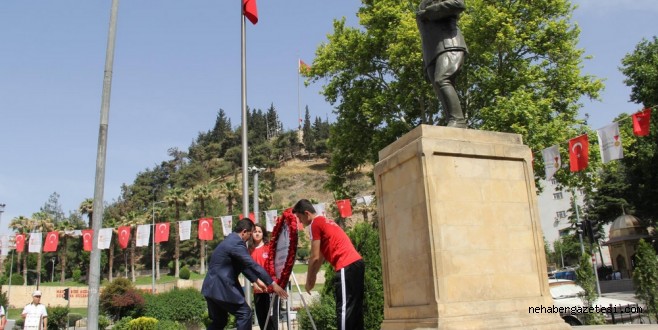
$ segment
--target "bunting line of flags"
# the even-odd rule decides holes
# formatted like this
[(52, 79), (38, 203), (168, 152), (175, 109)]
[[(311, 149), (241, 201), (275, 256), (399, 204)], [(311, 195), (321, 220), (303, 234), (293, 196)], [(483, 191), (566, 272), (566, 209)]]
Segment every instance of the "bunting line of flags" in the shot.
[[(623, 151), (618, 121), (597, 130), (597, 135), (602, 161), (604, 164), (614, 160), (623, 159)], [(587, 134), (586, 134), (568, 140), (569, 152), (569, 166), (571, 172), (578, 172), (587, 168), (589, 163), (589, 142)], [(542, 156), (544, 161), (545, 171), (545, 177), (547, 180), (553, 177), (562, 164), (558, 145), (554, 145), (542, 150)], [(633, 131), (634, 135), (640, 137), (649, 135), (652, 109), (647, 108), (632, 115), (631, 116), (633, 123)]]
[[(56, 252), (59, 244), (60, 233), (73, 237), (82, 237), (84, 251), (92, 251), (93, 230), (88, 228), (83, 230), (51, 231), (46, 234), (44, 242), (42, 232), (35, 232), (28, 234), (16, 234), (13, 238), (16, 252), (25, 252), (25, 244), (27, 239), (27, 249), (29, 253), (41, 253), (43, 246), (43, 252)], [(172, 222), (159, 222), (161, 223), (137, 225), (135, 231), (135, 247), (147, 247), (151, 241), (151, 229), (155, 226), (153, 240), (157, 243), (167, 242), (169, 239)], [(197, 239), (208, 241), (214, 239), (213, 224), (213, 218), (208, 217), (195, 220), (182, 220), (177, 222), (180, 241), (191, 240), (192, 222), (198, 222)], [(132, 226), (121, 226), (117, 228), (103, 228), (99, 230), (98, 242), (97, 247), (102, 250), (110, 248), (112, 238), (116, 231), (119, 248), (127, 249), (131, 238)], [(346, 218), (352, 216), (351, 198), (335, 201), (341, 218)], [(272, 232), (280, 210), (273, 209), (262, 212), (265, 216), (266, 230)], [(219, 217), (221, 223), (223, 235), (227, 236), (233, 229), (233, 215), (227, 215)], [(0, 241), (0, 255), (7, 256), (11, 247), (9, 236), (1, 236)], [(369, 205), (374, 200), (374, 195), (355, 197), (356, 203)], [(326, 203), (313, 204), (317, 215), (326, 216)], [(252, 211), (249, 215), (250, 220), (255, 221), (255, 215)], [(303, 225), (298, 223), (299, 228), (303, 229)], [(239, 219), (244, 218), (240, 214)]]

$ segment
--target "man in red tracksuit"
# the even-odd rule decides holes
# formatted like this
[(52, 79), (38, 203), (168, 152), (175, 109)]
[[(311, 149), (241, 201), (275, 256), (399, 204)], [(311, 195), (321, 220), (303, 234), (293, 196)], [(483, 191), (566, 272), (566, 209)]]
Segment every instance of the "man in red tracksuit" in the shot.
[(311, 242), (311, 248), (305, 289), (309, 292), (314, 287), (317, 273), (325, 259), (331, 264), (336, 272), (334, 282), (338, 330), (364, 330), (363, 310), (364, 280), (365, 263), (346, 234), (334, 221), (317, 214), (311, 202), (303, 198), (294, 205), (293, 212), (299, 219), (304, 226), (310, 227)]

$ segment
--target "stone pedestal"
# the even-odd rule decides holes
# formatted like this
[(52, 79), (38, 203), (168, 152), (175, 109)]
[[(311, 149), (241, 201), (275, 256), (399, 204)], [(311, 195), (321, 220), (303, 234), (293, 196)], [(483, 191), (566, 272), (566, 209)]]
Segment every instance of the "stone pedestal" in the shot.
[(385, 300), (383, 330), (419, 329), (474, 329), (478, 328), (569, 329), (568, 325), (556, 314), (536, 314), (529, 311), (531, 307), (552, 306), (547, 280), (547, 272), (529, 148), (522, 144), (520, 135), (421, 125), (381, 151), (374, 170), (377, 190)]

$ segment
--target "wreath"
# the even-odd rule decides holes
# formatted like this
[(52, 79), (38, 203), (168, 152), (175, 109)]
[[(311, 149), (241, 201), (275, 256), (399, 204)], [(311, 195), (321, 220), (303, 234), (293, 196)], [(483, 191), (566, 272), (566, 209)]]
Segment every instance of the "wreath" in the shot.
[[(294, 265), (298, 243), (297, 220), (291, 209), (286, 209), (280, 217), (278, 217), (277, 222), (272, 232), (269, 247), (268, 257), (265, 265), (265, 269), (279, 286), (284, 287), (287, 285)], [(274, 263), (276, 259), (277, 247), (277, 243), (282, 232), (283, 232), (284, 226), (287, 226), (289, 234), (288, 233), (289, 242), (288, 253), (286, 257), (285, 264), (281, 273), (280, 277), (277, 278)]]

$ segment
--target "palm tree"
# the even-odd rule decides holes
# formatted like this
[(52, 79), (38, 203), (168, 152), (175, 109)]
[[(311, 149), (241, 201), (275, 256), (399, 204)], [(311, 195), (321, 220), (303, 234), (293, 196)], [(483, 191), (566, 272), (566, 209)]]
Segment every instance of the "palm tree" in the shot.
[[(144, 215), (141, 215), (131, 210), (126, 216), (121, 217), (121, 226), (129, 226), (132, 228), (136, 228), (138, 225), (146, 223), (148, 218)], [(135, 255), (136, 241), (136, 231), (132, 231), (135, 233), (131, 235), (130, 246), (130, 265), (131, 279), (133, 283), (136, 281), (135, 267), (136, 259)]]
[(80, 205), (78, 211), (83, 215), (88, 215), (88, 224), (89, 228), (93, 228), (92, 224), (93, 208), (93, 199), (91, 198), (86, 198)]
[(104, 219), (104, 224), (105, 228), (112, 228), (113, 234), (111, 238), (108, 254), (108, 278), (109, 282), (113, 282), (113, 265), (114, 257), (115, 241), (114, 237), (115, 237), (114, 233), (118, 233), (118, 227), (119, 221), (113, 218)]
[(220, 191), (221, 195), (225, 197), (227, 202), (227, 209), (229, 214), (233, 214), (233, 207), (234, 201), (238, 199), (241, 195), (241, 191), (237, 181), (227, 182), (220, 186)]
[[(9, 227), (13, 230), (18, 234), (26, 234), (29, 232), (29, 228), (31, 224), (31, 219), (23, 216), (19, 216), (11, 220)], [(20, 270), (21, 256), (23, 256), (22, 267), (23, 271), (24, 285), (27, 285), (27, 252), (24, 247), (23, 252), (19, 252), (18, 260), (19, 264), (16, 270)]]
[[(155, 237), (152, 237), (151, 240), (153, 242), (155, 251), (155, 262), (152, 266), (155, 272), (156, 278), (159, 279), (161, 278), (160, 271), (160, 266), (159, 268), (160, 260), (161, 249), (159, 243), (155, 243)], [(157, 207), (154, 204), (153, 208), (152, 213), (146, 216), (149, 222), (155, 224), (158, 218), (161, 218), (164, 213), (165, 213), (163, 208)], [(152, 230), (153, 234), (155, 235), (155, 229)]]
[[(185, 192), (183, 189), (177, 187), (167, 191), (164, 200), (170, 205), (174, 206), (175, 210), (175, 217), (177, 222), (181, 220), (180, 215), (180, 208), (186, 205), (187, 200)], [(175, 238), (175, 251), (174, 255), (175, 261), (175, 277), (178, 278), (179, 276), (180, 262), (180, 232), (179, 226), (175, 226), (177, 227), (177, 234)]]
[[(216, 197), (218, 192), (214, 189), (208, 184), (204, 185), (200, 185), (192, 189), (189, 193), (190, 196), (189, 201), (198, 201), (200, 205), (200, 217), (206, 217), (206, 211), (205, 202), (210, 199)], [(200, 244), (200, 274), (206, 274), (206, 250), (205, 252), (206, 245), (206, 241), (201, 239)]]
[[(35, 234), (37, 233), (42, 235), (42, 233), (52, 231), (54, 228), (54, 224), (52, 219), (44, 212), (38, 212), (33, 214), (33, 218), (31, 222), (32, 226), (30, 232)], [(40, 281), (42, 265), (42, 251), (40, 247), (38, 255), (36, 269), (39, 279), (38, 281), (40, 285)]]
[(60, 278), (60, 282), (63, 283), (65, 282), (66, 274), (67, 254), (68, 250), (67, 246), (68, 244), (68, 238), (71, 237), (71, 231), (75, 229), (73, 225), (67, 220), (57, 222), (55, 229), (58, 231), (61, 242), (61, 246), (58, 250), (60, 261), (61, 271)]

